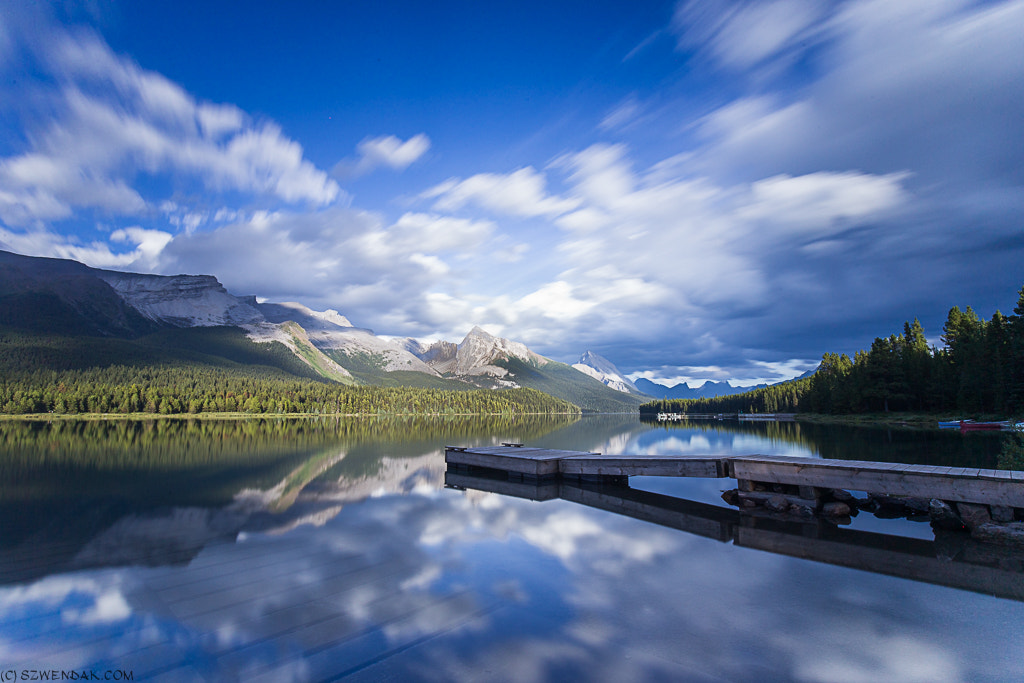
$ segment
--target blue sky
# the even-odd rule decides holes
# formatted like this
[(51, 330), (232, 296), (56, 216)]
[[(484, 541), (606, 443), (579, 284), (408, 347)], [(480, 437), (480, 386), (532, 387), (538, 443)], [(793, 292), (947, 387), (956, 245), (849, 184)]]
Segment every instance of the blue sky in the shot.
[(111, 269), (215, 274), (233, 293), (334, 309), (380, 334), (459, 340), (475, 323), (568, 363), (590, 348), (631, 374), (664, 381), (777, 381), (813, 367), (824, 351), (853, 352), (918, 316), (935, 344), (950, 305), (972, 305), (984, 316), (1013, 309), (1024, 271), (1024, 2), (767, 0), (762, 2), (325, 3), (129, 2), (34, 3), (1, 1), (0, 17), (0, 247), (24, 254), (64, 257)]

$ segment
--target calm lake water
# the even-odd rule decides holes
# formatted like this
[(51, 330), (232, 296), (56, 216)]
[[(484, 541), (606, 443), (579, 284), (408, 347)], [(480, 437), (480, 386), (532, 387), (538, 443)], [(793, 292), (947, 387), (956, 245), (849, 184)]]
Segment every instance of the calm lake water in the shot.
[(994, 467), (1001, 435), (729, 422), (667, 427), (642, 423), (634, 415), (570, 418), (298, 421), (0, 423), (0, 680), (19, 680), (33, 670), (130, 673), (134, 680), (319, 681), (323, 680), (552, 681), (1024, 681), (1024, 554), (934, 534), (928, 524), (858, 515), (850, 526), (760, 519), (725, 505), (718, 496), (731, 480), (633, 478), (625, 493), (566, 487), (559, 498), (535, 502), (538, 487), (482, 478), (446, 488), (443, 448), (515, 441), (537, 446), (611, 453), (753, 453)]

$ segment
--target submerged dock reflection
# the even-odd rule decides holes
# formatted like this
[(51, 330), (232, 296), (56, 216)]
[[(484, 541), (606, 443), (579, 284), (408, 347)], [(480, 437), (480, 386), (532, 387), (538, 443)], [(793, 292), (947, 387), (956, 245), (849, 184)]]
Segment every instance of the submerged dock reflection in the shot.
[(445, 475), (445, 486), (458, 489), (470, 489), (537, 501), (560, 499), (743, 547), (1015, 600), (1024, 602), (1024, 549), (978, 542), (965, 533), (936, 530), (934, 541), (844, 528), (821, 518), (782, 519), (765, 513), (733, 509), (631, 488), (626, 484), (562, 480), (512, 479), (507, 473), (481, 469), (463, 470), (450, 467)]

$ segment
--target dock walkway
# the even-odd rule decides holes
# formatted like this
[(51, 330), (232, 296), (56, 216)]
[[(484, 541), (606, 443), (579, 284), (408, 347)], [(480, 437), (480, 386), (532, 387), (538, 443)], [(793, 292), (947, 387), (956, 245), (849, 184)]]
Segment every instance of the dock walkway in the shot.
[(1002, 509), (1024, 510), (1024, 472), (863, 461), (836, 460), (789, 456), (743, 455), (682, 455), (603, 455), (599, 453), (531, 448), (507, 443), (501, 447), (446, 448), (446, 462), (449, 466), (503, 471), (513, 475), (539, 479), (554, 478), (619, 480), (633, 476), (662, 476), (716, 478), (735, 478), (740, 492), (753, 492), (766, 486), (779, 485), (793, 488), (791, 493), (794, 501), (804, 501), (814, 508), (823, 489), (839, 489), (877, 494), (993, 506)]

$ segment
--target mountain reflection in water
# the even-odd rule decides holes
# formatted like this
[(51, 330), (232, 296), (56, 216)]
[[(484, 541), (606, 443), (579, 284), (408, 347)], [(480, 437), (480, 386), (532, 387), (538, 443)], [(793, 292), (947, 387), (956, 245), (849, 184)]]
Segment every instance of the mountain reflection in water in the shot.
[[(671, 497), (642, 491), (559, 490), (561, 497), (539, 502), (479, 489), (444, 489), (443, 446), (514, 442), (604, 452), (656, 452), (671, 447), (819, 453), (814, 446), (751, 431), (660, 429), (627, 417), (597, 416), (577, 420), (500, 423), (469, 419), (440, 425), (380, 421), (374, 426), (319, 425), (207, 426), (203, 437), (185, 427), (153, 426), (168, 431), (163, 457), (147, 451), (135, 426), (118, 427), (132, 445), (89, 446), (98, 436), (81, 427), (65, 448), (41, 426), (33, 436), (3, 424), (4, 449), (0, 607), (0, 652), (6, 669), (132, 669), (136, 680), (310, 680), (395, 678), (429, 680), (606, 680), (1007, 681), (1024, 679), (1024, 648), (1011, 634), (1024, 623), (1024, 603), (973, 592), (849, 568), (881, 553), (893, 562), (888, 573), (940, 564), (939, 542), (900, 537), (908, 522), (892, 520), (892, 539), (852, 529), (790, 529), (783, 523), (746, 520), (738, 511), (714, 504), (721, 481), (673, 480)], [(946, 563), (988, 573), (1020, 571), (1017, 559), (972, 560), (962, 551)], [(820, 542), (833, 549), (839, 565), (796, 557)], [(194, 487), (160, 494), (160, 480), (187, 481)], [(73, 458), (76, 442), (98, 453), (94, 460)], [(767, 533), (771, 548), (749, 543), (748, 532)], [(103, 494), (104, 479), (126, 486)], [(34, 510), (42, 517), (25, 520), (18, 509)], [(254, 439), (251, 459), (245, 458), (247, 438)]]

